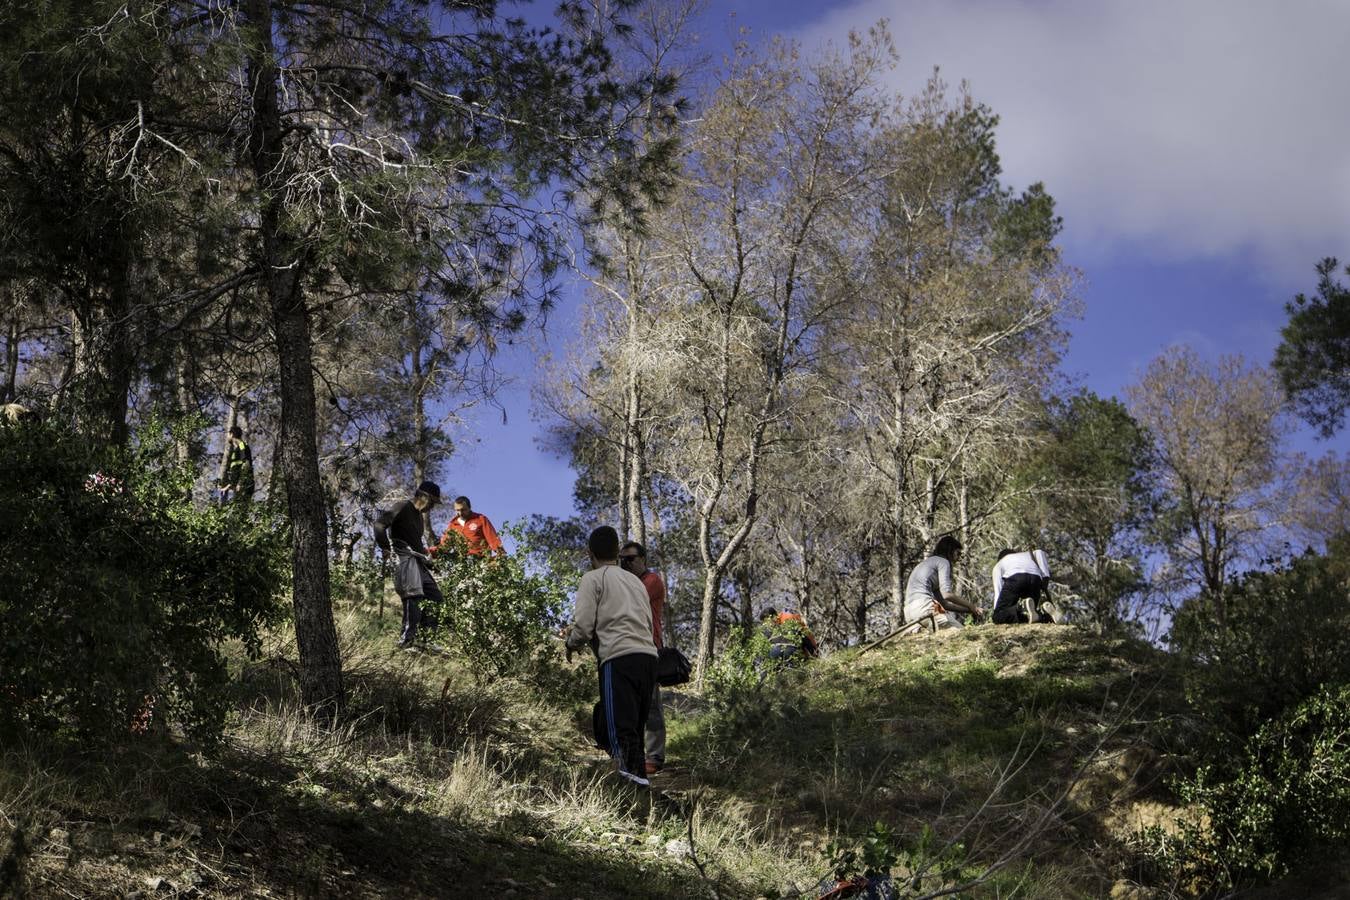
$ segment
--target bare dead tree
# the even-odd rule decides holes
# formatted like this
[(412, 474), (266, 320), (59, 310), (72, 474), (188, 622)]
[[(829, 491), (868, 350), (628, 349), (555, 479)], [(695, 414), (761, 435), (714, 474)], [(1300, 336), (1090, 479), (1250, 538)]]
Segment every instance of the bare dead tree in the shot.
[(1233, 565), (1248, 554), (1259, 554), (1263, 541), (1288, 509), (1281, 500), (1279, 440), (1284, 413), (1277, 382), (1265, 368), (1248, 366), (1240, 356), (1225, 356), (1215, 364), (1205, 363), (1192, 348), (1178, 347), (1165, 352), (1150, 364), (1139, 383), (1128, 389), (1131, 411), (1152, 434), (1156, 444), (1158, 469), (1164, 489), (1173, 499), (1173, 507), (1160, 523), (1167, 533), (1163, 536), (1173, 567), (1192, 576), (1214, 597), (1221, 623), (1224, 615), (1223, 592)]

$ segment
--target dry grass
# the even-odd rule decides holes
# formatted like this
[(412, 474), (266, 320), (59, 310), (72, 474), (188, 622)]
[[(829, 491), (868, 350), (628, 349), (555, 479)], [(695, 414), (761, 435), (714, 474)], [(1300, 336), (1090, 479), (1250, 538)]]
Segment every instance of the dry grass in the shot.
[[(152, 889), (198, 896), (484, 896), (514, 890), (517, 896), (671, 897), (712, 895), (694, 859), (715, 879), (720, 897), (755, 896), (775, 889), (787, 876), (807, 880), (811, 867), (732, 801), (638, 794), (619, 784), (578, 727), (577, 711), (542, 696), (528, 683), (508, 681), (478, 686), (450, 655), (392, 653), (391, 619), (381, 623), (362, 610), (342, 610), (339, 621), (350, 700), (347, 717), (333, 728), (319, 727), (300, 711), (287, 634), (274, 635), (260, 661), (240, 661), (237, 711), (223, 749), (204, 756), (169, 736), (150, 738), (132, 751), (103, 758), (82, 755), (78, 748), (10, 749), (0, 764), (0, 884), (21, 892), (89, 897)], [(400, 847), (426, 848), (409, 857)]]
[[(393, 653), (392, 616), (382, 622), (366, 609), (344, 609), (338, 617), (350, 699), (347, 717), (334, 728), (318, 727), (299, 710), (287, 634), (275, 635), (262, 661), (240, 662), (237, 712), (224, 750), (208, 757), (163, 737), (114, 758), (91, 758), (61, 750), (11, 750), (0, 766), (0, 819), (11, 841), (21, 833), (22, 884), (80, 897), (146, 888), (146, 879), (163, 878), (180, 892), (209, 896), (487, 896), (514, 890), (519, 897), (751, 897), (805, 889), (829, 871), (822, 849), (832, 837), (855, 835), (882, 818), (912, 834), (927, 823), (944, 835), (958, 834), (996, 785), (1011, 793), (996, 799), (963, 839), (974, 846), (1015, 831), (1046, 804), (1026, 805), (1036, 770), (1000, 771), (1021, 740), (1046, 740), (1043, 764), (1067, 765), (1099, 732), (1107, 683), (1147, 664), (1109, 648), (1093, 656), (1068, 634), (946, 635), (853, 660), (843, 656), (813, 666), (784, 690), (793, 696), (757, 724), (720, 730), (715, 754), (706, 746), (708, 707), (688, 699), (670, 712), (672, 769), (657, 779), (657, 791), (639, 794), (618, 783), (582, 731), (587, 708), (548, 698), (529, 682), (506, 680), (480, 686), (450, 654)], [(1032, 872), (1020, 861), (980, 895), (1065, 896), (1086, 884), (1065, 843)], [(1026, 695), (1033, 714), (1007, 705)], [(1002, 722), (995, 713), (1009, 708), (1017, 718)]]

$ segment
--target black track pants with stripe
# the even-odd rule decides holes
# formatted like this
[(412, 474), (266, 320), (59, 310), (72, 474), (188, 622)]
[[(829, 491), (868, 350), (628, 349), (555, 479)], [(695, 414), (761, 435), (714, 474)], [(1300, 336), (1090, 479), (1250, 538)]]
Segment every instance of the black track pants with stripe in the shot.
[(643, 777), (645, 749), (644, 727), (649, 713), (655, 678), (657, 657), (653, 654), (635, 653), (612, 658), (601, 665), (599, 672), (601, 704), (603, 708), (607, 742), (611, 756), (618, 760), (625, 771)]
[(1022, 599), (1038, 599), (1044, 589), (1045, 578), (1028, 573), (1016, 573), (1004, 579), (999, 597), (997, 599), (992, 618), (995, 624), (1011, 624), (1024, 623), (1028, 621), (1020, 606)]

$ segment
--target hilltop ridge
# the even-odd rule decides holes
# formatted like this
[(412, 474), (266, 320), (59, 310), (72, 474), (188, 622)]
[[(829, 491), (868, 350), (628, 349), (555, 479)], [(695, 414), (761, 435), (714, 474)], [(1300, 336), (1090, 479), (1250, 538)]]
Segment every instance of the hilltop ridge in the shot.
[(809, 844), (823, 833), (854, 832), (876, 821), (888, 825), (905, 845), (929, 831), (930, 850), (952, 844), (962, 877), (1006, 892), (1015, 885), (1037, 894), (1105, 895), (1125, 879), (1130, 842), (1138, 828), (1169, 821), (1175, 813), (1162, 780), (1171, 762), (1166, 744), (1182, 707), (1163, 652), (1135, 639), (1098, 637), (1068, 627), (981, 627), (897, 640), (861, 654), (848, 650), (786, 675), (768, 691), (759, 710), (746, 710), (739, 727), (716, 732), (708, 718), (686, 718), (672, 747), (693, 757), (699, 777), (736, 797), (775, 798), (776, 809), (763, 812)]

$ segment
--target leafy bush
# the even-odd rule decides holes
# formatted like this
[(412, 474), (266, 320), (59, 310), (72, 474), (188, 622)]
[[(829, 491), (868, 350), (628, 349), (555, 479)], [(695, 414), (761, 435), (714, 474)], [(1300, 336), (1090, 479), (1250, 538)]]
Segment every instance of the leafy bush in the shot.
[(1343, 846), (1350, 833), (1350, 590), (1350, 538), (1332, 542), (1326, 555), (1307, 554), (1274, 571), (1248, 573), (1222, 598), (1202, 596), (1186, 604), (1177, 614), (1170, 640), (1181, 658), (1187, 700), (1198, 723), (1197, 775), (1176, 785), (1180, 797), (1203, 815), (1185, 824), (1180, 835), (1142, 834), (1152, 861), (1189, 890), (1215, 894), (1252, 879), (1280, 877), (1323, 847)]
[(1252, 878), (1278, 878), (1292, 871), (1294, 867), (1327, 851), (1341, 852), (1350, 836), (1350, 686), (1321, 691), (1279, 719), (1264, 726), (1249, 740), (1241, 757), (1231, 766), (1204, 766), (1196, 776), (1179, 786), (1182, 799), (1203, 811), (1207, 824), (1189, 823), (1178, 841), (1160, 844), (1164, 867), (1192, 889), (1201, 892), (1225, 892)]
[[(978, 878), (982, 867), (969, 861), (965, 845), (959, 842), (943, 843), (931, 826), (925, 824), (916, 838), (907, 839), (883, 822), (877, 821), (857, 841), (837, 839), (825, 847), (832, 869), (833, 885), (851, 881), (859, 892), (851, 896), (874, 897), (918, 896), (928, 891), (928, 896), (957, 893), (954, 886)], [(826, 889), (832, 886), (828, 880), (819, 886)]]
[(838, 881), (846, 881), (859, 876), (866, 878), (878, 876), (889, 876), (901, 857), (902, 851), (894, 831), (883, 822), (876, 821), (857, 843), (837, 838), (826, 847), (826, 854), (830, 859), (834, 878)]
[(740, 710), (759, 708), (762, 704), (761, 691), (764, 685), (800, 658), (772, 658), (769, 636), (761, 629), (744, 629), (733, 626), (723, 652), (710, 668), (707, 675), (706, 693), (715, 711), (723, 715), (732, 714)]
[(334, 599), (353, 604), (378, 603), (383, 595), (386, 570), (379, 561), (370, 556), (354, 556), (348, 560), (332, 560), (329, 567), (331, 592)]
[(793, 667), (804, 664), (800, 657), (774, 659), (770, 655), (772, 647), (768, 636), (761, 628), (747, 629), (732, 627), (726, 644), (706, 673), (704, 694), (708, 707), (702, 719), (703, 738), (697, 746), (698, 767), (714, 771), (734, 768), (745, 745), (746, 735), (767, 729), (773, 723), (793, 715), (802, 700), (797, 687), (781, 685), (782, 680), (791, 677)]
[(434, 573), (447, 600), (436, 612), (439, 630), (449, 634), (480, 681), (488, 678), (526, 675), (536, 668), (541, 652), (562, 624), (568, 586), (550, 571), (532, 571), (527, 562), (532, 556), (525, 536), (519, 530), (507, 527), (506, 532), (522, 544), (516, 553), (503, 556), (472, 556), (461, 546), (437, 555)]
[(1327, 686), (1350, 684), (1350, 593), (1347, 589), (1350, 549), (1343, 539), (1325, 557), (1308, 553), (1276, 571), (1248, 573), (1220, 602), (1204, 595), (1186, 604), (1177, 614), (1169, 640), (1186, 665), (1184, 675), (1187, 700), (1217, 739), (1214, 751), (1222, 752), (1243, 741), (1266, 722)]
[(194, 737), (208, 743), (220, 736), (228, 709), (228, 669), (221, 645), (237, 638), (251, 654), (258, 652), (261, 632), (284, 614), (277, 596), (284, 585), (284, 571), (273, 534), (238, 509), (195, 509), (185, 499), (192, 476), (167, 464), (166, 440), (157, 427), (145, 430), (148, 437), (135, 452), (95, 446), (57, 425), (0, 426), (0, 561), (0, 694), (0, 724), (43, 731), (72, 728), (83, 738), (117, 742), (149, 726), (151, 720), (176, 723)]

